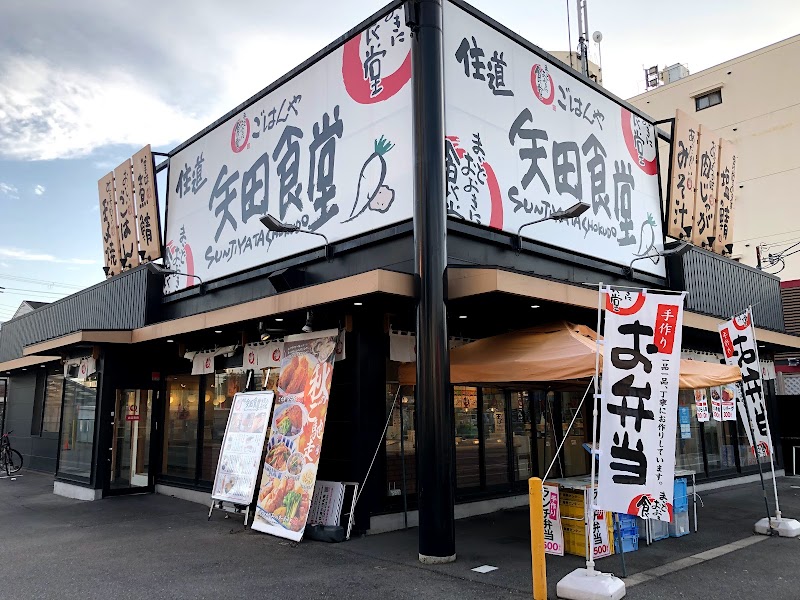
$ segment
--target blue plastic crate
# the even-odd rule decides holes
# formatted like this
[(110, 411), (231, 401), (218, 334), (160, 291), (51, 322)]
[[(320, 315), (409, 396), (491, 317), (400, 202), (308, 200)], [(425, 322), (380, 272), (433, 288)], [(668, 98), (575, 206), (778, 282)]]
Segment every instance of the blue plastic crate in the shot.
[(620, 528), (626, 528), (633, 527), (637, 526), (637, 518), (635, 515), (631, 515), (623, 513), (617, 513), (616, 515)]
[(638, 535), (633, 537), (623, 537), (615, 541), (615, 550), (617, 553), (622, 552), (624, 553), (631, 552), (638, 550), (639, 542)]
[(674, 481), (673, 508), (674, 513), (686, 512), (688, 509), (688, 487), (686, 478), (676, 478)]
[(620, 528), (618, 535), (623, 538), (634, 537), (638, 539), (639, 535), (638, 526), (634, 524), (632, 527), (628, 527)]

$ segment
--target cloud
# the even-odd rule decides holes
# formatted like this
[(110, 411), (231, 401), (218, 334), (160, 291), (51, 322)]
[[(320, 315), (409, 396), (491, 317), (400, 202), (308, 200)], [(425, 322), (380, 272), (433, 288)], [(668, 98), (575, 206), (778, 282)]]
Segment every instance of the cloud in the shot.
[(88, 259), (70, 258), (59, 258), (49, 254), (32, 252), (28, 250), (6, 247), (0, 247), (0, 257), (11, 259), (26, 261), (46, 262), (66, 264), (85, 265), (96, 265), (97, 261)]
[(11, 199), (19, 199), (18, 190), (15, 186), (0, 181), (0, 194), (1, 194)]
[(36, 185), (34, 189), (34, 194), (38, 196), (40, 196), (44, 194), (46, 190), (45, 186), (41, 185)]

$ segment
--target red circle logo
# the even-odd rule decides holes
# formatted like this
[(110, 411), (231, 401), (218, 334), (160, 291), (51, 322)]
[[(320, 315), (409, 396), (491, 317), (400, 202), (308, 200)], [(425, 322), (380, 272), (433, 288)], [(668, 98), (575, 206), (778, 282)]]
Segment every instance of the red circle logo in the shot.
[(251, 365), (255, 364), (255, 354), (251, 351), (248, 355), (248, 361)]
[(545, 105), (552, 105), (554, 98), (554, 85), (553, 80), (546, 67), (539, 64), (534, 64), (531, 70), (531, 86), (536, 97)]
[(205, 368), (208, 369), (210, 368), (211, 364), (211, 359), (209, 358), (207, 358), (205, 362)]
[(635, 314), (644, 306), (646, 298), (644, 294), (636, 292), (635, 293), (627, 292), (619, 293), (613, 291), (606, 294), (606, 310), (613, 313), (625, 316), (629, 316)]
[[(650, 127), (650, 124), (622, 106), (621, 111), (621, 126), (626, 145), (633, 162), (647, 175), (656, 175), (658, 167), (655, 155), (655, 146), (654, 146), (652, 159), (648, 160), (644, 155), (644, 149), (639, 147), (640, 145), (641, 137), (634, 134), (634, 120), (637, 127)], [(653, 139), (653, 144), (657, 144), (657, 140)]]
[(411, 54), (409, 50), (402, 64), (396, 71), (380, 78), (380, 90), (376, 94), (370, 81), (365, 75), (365, 67), (360, 55), (361, 40), (368, 33), (364, 32), (345, 43), (343, 50), (342, 75), (344, 85), (350, 97), (359, 104), (372, 104), (389, 99), (401, 90), (411, 79)]
[(233, 127), (231, 134), (231, 148), (234, 153), (239, 153), (247, 147), (250, 135), (250, 120), (243, 114), (236, 122)]
[(733, 325), (738, 331), (742, 331), (746, 329), (751, 324), (749, 311), (733, 318)]
[(273, 361), (277, 362), (280, 361), (281, 357), (281, 350), (276, 348), (272, 353), (272, 357)]

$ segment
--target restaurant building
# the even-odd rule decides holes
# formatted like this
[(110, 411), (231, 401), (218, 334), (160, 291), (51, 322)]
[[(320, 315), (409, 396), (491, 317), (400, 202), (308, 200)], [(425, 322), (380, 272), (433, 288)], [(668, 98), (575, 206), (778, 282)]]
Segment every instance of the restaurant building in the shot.
[[(158, 168), (169, 168), (162, 265), (151, 262), (127, 268), (96, 285), (6, 322), (0, 333), (0, 375), (9, 380), (5, 426), (30, 468), (54, 473), (54, 492), (87, 500), (128, 493), (159, 492), (207, 502), (232, 399), (237, 391), (274, 386), (275, 369), (252, 364), (249, 348), (302, 330), (340, 329), (345, 350), (335, 364), (319, 472), (320, 480), (366, 482), (356, 513), (356, 529), (375, 532), (420, 522), (425, 530), (425, 506), (418, 518), (420, 485), (444, 472), (430, 498), (462, 516), (527, 502), (527, 478), (544, 474), (554, 459), (554, 477), (589, 473), (590, 402), (581, 403), (589, 381), (448, 385), (446, 348), (530, 328), (597, 327), (598, 283), (687, 291), (683, 341), (685, 359), (721, 361), (718, 323), (752, 305), (763, 365), (777, 352), (800, 349), (800, 338), (785, 333), (778, 278), (700, 248), (662, 257), (676, 243), (664, 238), (655, 124), (647, 116), (463, 2), (419, 2), (407, 14), (396, 1), (175, 149)], [(717, 480), (757, 473), (740, 422), (697, 422), (692, 391), (684, 391), (679, 404), (689, 409), (689, 428), (679, 428), (677, 466), (696, 471), (698, 480)], [(403, 362), (415, 362), (418, 385), (430, 385), (431, 369), (439, 369), (446, 392), (433, 400), (411, 385), (400, 387)], [(424, 302), (434, 285), (441, 287), (443, 322), (418, 330), (436, 311)], [(210, 371), (193, 375), (192, 352), (213, 353)], [(558, 212), (580, 200), (591, 205), (584, 215), (557, 221)], [(443, 278), (424, 270), (431, 251), (445, 258)], [(265, 214), (302, 231), (275, 231), (260, 224)], [(430, 226), (438, 210), (445, 233), (432, 248)], [(431, 340), (413, 332), (440, 334), (442, 358), (431, 356)], [(437, 130), (429, 108), (438, 104), (444, 135), (430, 142)], [(420, 202), (420, 195), (434, 196), (436, 180), (442, 185), (438, 204)], [(436, 64), (438, 51), (439, 79), (417, 63)], [(447, 445), (441, 454), (431, 454), (431, 438)], [(439, 45), (429, 42), (439, 14)], [(771, 411), (775, 395), (773, 374), (768, 386)]]

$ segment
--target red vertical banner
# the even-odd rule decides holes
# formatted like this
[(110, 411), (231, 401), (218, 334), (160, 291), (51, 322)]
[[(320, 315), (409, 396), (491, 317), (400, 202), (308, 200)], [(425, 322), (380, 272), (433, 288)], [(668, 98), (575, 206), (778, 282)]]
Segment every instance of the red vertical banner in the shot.
[(274, 410), (254, 520), (252, 525), (253, 529), (296, 541), (302, 538), (307, 521), (314, 490), (330, 391), (338, 332), (336, 329), (287, 337), (284, 342), (280, 376), (278, 380), (278, 394)]

